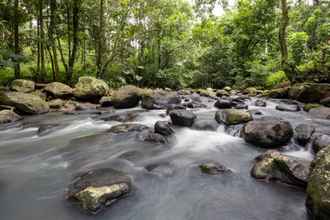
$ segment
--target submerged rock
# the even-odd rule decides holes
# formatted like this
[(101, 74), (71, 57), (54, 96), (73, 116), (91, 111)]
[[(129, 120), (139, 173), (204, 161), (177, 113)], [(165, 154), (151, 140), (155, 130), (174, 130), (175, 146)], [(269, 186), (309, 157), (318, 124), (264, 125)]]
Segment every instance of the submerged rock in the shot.
[(108, 114), (103, 115), (100, 117), (98, 119), (106, 121), (110, 121), (125, 122), (130, 122), (137, 118), (140, 115), (138, 114), (145, 111), (143, 110), (133, 110), (135, 111), (121, 112), (116, 112)]
[(315, 127), (311, 125), (305, 124), (299, 124), (295, 129), (295, 139), (299, 145), (305, 146), (310, 140), (315, 131)]
[(307, 196), (306, 205), (308, 209), (312, 219), (321, 220), (326, 220), (330, 219), (330, 176), (330, 146), (322, 150), (318, 153), (316, 158), (313, 162), (311, 168), (311, 172), (309, 178), (307, 190)]
[(102, 97), (106, 95), (109, 90), (109, 85), (108, 87), (107, 83), (102, 80), (94, 78), (95, 77), (80, 77), (78, 83), (75, 85), (74, 96), (79, 99), (83, 100), (87, 100), (91, 101), (96, 102)]
[(35, 84), (34, 82), (29, 80), (17, 79), (18, 80), (14, 80), (11, 84), (11, 90), (17, 92), (27, 93), (31, 92), (35, 90)]
[(132, 186), (130, 177), (121, 172), (111, 169), (99, 169), (95, 170), (92, 170), (85, 173), (81, 174), (74, 178), (68, 188), (67, 193), (67, 199), (75, 201), (78, 201), (82, 208), (88, 212), (95, 214), (107, 207), (111, 205), (118, 200), (122, 198), (130, 192)]
[(58, 82), (52, 82), (54, 83), (47, 84), (44, 89), (49, 95), (55, 98), (68, 98), (72, 96), (73, 94), (73, 89), (69, 86), (65, 84)]
[(199, 120), (195, 121), (192, 128), (197, 130), (204, 131), (216, 131), (218, 129), (219, 125), (216, 121), (212, 120)]
[(260, 147), (269, 148), (274, 148), (283, 146), (289, 142), (293, 135), (293, 131), (292, 127), (290, 123), (281, 119), (264, 117), (260, 119), (253, 121), (248, 122), (243, 128), (242, 134), (246, 142), (254, 144)]
[(232, 171), (223, 165), (217, 162), (208, 162), (206, 163), (202, 163), (199, 167), (202, 173), (208, 174), (211, 175), (216, 175), (224, 173), (228, 173)]
[(158, 133), (153, 132), (152, 130), (148, 129), (143, 131), (138, 134), (137, 135), (138, 140), (148, 142), (155, 143), (159, 143), (164, 144), (168, 142), (167, 138), (164, 136)]
[(235, 109), (224, 109), (226, 110), (216, 112), (215, 118), (218, 123), (224, 123), (227, 125), (235, 125), (245, 123), (249, 121), (253, 120), (251, 113), (247, 111)]
[(292, 112), (296, 112), (300, 111), (300, 109), (299, 105), (295, 104), (290, 104), (282, 103), (276, 106), (276, 108), (277, 110), (282, 111)]
[(150, 128), (146, 126), (141, 124), (119, 124), (121, 125), (112, 126), (114, 127), (110, 128), (109, 132), (116, 133), (121, 133), (136, 132), (140, 132), (148, 129)]
[(22, 117), (18, 115), (14, 112), (10, 110), (1, 110), (0, 113), (0, 124), (10, 123), (18, 121), (22, 119)]
[(267, 103), (265, 101), (261, 100), (256, 100), (254, 104), (256, 105), (254, 106), (261, 107), (266, 107), (267, 105)]
[(314, 108), (309, 111), (309, 114), (314, 117), (317, 118), (322, 119), (326, 119), (330, 120), (330, 108), (326, 107), (321, 107), (319, 108)]
[(192, 126), (197, 117), (194, 113), (186, 110), (174, 110), (170, 112), (170, 116), (173, 124), (177, 126), (189, 127), (193, 127)]
[(170, 135), (174, 134), (174, 129), (172, 128), (172, 124), (170, 122), (164, 121), (160, 121), (156, 122), (156, 123), (154, 127), (155, 131), (155, 132), (164, 136), (172, 136)]
[(300, 159), (284, 155), (277, 151), (270, 150), (256, 158), (256, 162), (251, 171), (252, 176), (257, 179), (273, 180), (278, 180), (285, 183), (302, 187), (306, 188), (310, 166), (310, 162)]
[(7, 105), (15, 107), (18, 111), (24, 114), (38, 114), (47, 113), (49, 110), (49, 106), (47, 102), (46, 102), (38, 96), (37, 96), (30, 94), (18, 92), (7, 92), (1, 93), (0, 91), (0, 104)]

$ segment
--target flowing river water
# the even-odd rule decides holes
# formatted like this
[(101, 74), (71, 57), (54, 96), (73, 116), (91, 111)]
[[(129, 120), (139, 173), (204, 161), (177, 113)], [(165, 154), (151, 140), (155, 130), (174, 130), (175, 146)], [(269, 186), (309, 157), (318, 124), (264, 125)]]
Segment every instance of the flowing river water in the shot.
[[(249, 175), (254, 158), (265, 151), (245, 143), (243, 139), (230, 135), (222, 125), (215, 131), (200, 131), (187, 128), (176, 128), (175, 140), (165, 145), (148, 143), (137, 140), (135, 133), (113, 134), (106, 131), (120, 122), (101, 120), (102, 116), (91, 113), (69, 115), (58, 113), (27, 117), (18, 124), (2, 126), (0, 132), (0, 206), (1, 220), (85, 220), (89, 219), (102, 220), (200, 220), (204, 219), (239, 220), (302, 220), (307, 219), (305, 207), (305, 194), (302, 190), (277, 183), (268, 183), (255, 180)], [(134, 190), (129, 196), (119, 201), (98, 216), (87, 215), (75, 206), (65, 200), (65, 190), (74, 174), (93, 168), (102, 168), (109, 167), (126, 172), (133, 178)], [(328, 122), (311, 118), (304, 112), (294, 113), (275, 111), (275, 102), (268, 100), (268, 107), (264, 108), (249, 106), (253, 110), (260, 110), (264, 115), (281, 117), (290, 121), (294, 127), (302, 123), (312, 123), (317, 125), (318, 129), (326, 129), (330, 127)], [(215, 176), (203, 175), (197, 167), (202, 161), (217, 161), (231, 169), (234, 173)], [(156, 121), (170, 120), (161, 115), (166, 111), (141, 111), (132, 122), (143, 124), (152, 127)], [(308, 149), (303, 149), (292, 144), (285, 148), (287, 154), (312, 160), (313, 156)], [(211, 107), (194, 111), (199, 119), (214, 120), (215, 109)], [(138, 109), (120, 110), (124, 111), (135, 111)], [(236, 133), (234, 128), (230, 133)]]

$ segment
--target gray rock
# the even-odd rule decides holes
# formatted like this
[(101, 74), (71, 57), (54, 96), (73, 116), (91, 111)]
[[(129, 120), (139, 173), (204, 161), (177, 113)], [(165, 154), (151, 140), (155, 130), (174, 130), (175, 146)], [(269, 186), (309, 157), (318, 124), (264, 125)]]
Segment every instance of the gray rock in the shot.
[(91, 170), (85, 173), (80, 174), (73, 179), (68, 188), (66, 198), (70, 200), (78, 201), (82, 208), (88, 212), (96, 214), (120, 199), (122, 198), (130, 192), (132, 187), (131, 178), (123, 173), (112, 169), (108, 169), (104, 168), (104, 169)]
[(275, 148), (280, 147), (288, 143), (293, 135), (293, 131), (292, 127), (290, 123), (281, 119), (271, 118), (267, 118), (265, 117), (260, 119), (253, 121), (248, 122), (243, 128), (242, 134), (246, 142), (254, 144), (260, 147), (269, 148)]
[(174, 110), (170, 112), (170, 115), (173, 125), (187, 127), (192, 127), (193, 124), (197, 117), (195, 114), (189, 111), (185, 110)]
[(164, 136), (172, 136), (170, 135), (174, 134), (174, 129), (172, 128), (172, 124), (170, 122), (164, 121), (160, 121), (156, 122), (156, 123), (154, 127), (155, 131), (155, 132)]

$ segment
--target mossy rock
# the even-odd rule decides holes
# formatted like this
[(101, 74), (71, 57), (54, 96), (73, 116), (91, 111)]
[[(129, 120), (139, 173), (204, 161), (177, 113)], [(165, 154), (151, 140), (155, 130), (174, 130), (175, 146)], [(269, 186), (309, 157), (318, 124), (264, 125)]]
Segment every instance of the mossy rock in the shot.
[(26, 93), (16, 92), (2, 92), (4, 93), (0, 93), (0, 104), (7, 105), (15, 107), (16, 110), (24, 114), (38, 114), (47, 113), (49, 110), (49, 106), (47, 102), (46, 102), (38, 96)]
[(279, 88), (277, 89), (269, 90), (264, 92), (263, 95), (264, 96), (272, 98), (281, 99), (288, 98), (289, 88)]
[(272, 180), (276, 180), (292, 185), (299, 186), (304, 188), (307, 186), (307, 182), (309, 173), (310, 162), (308, 161), (284, 155), (277, 151), (271, 150), (255, 158), (257, 159), (251, 171), (251, 174), (254, 178), (259, 179)]
[(249, 111), (236, 109), (225, 109), (225, 110), (217, 112), (215, 118), (218, 123), (224, 123), (227, 125), (231, 125), (242, 124), (250, 121), (253, 120), (251, 113)]
[(113, 93), (111, 97), (113, 106), (118, 109), (133, 108), (137, 106), (138, 106), (139, 102), (141, 99), (141, 97), (146, 96), (146, 97), (150, 96), (149, 90), (146, 90), (130, 85), (121, 88), (113, 92)]
[(11, 90), (14, 91), (18, 92), (27, 93), (31, 92), (35, 90), (35, 83), (33, 81), (21, 79), (16, 79), (18, 80), (14, 80), (11, 84)]
[(57, 82), (52, 82), (54, 83), (47, 84), (44, 89), (48, 94), (55, 98), (68, 98), (72, 96), (73, 94), (73, 89), (69, 86), (65, 84)]
[(22, 119), (22, 117), (18, 115), (14, 112), (10, 110), (4, 110), (0, 111), (0, 124), (10, 123), (15, 122)]
[(289, 97), (305, 103), (320, 103), (321, 100), (326, 98), (330, 96), (330, 84), (324, 83), (307, 83), (303, 84), (297, 84), (291, 87), (289, 91)]
[(309, 177), (308, 185), (307, 190), (307, 199), (306, 204), (312, 219), (322, 220), (326, 220), (330, 219), (330, 146), (318, 152), (316, 159), (313, 162), (311, 168), (311, 173)]
[(307, 103), (309, 104), (305, 104), (303, 108), (304, 110), (304, 111), (308, 112), (312, 109), (321, 107), (321, 105), (316, 103)]
[(98, 102), (101, 97), (105, 96), (108, 92), (109, 91), (109, 87), (106, 82), (102, 81), (104, 80), (97, 79), (93, 77), (80, 77), (78, 83), (75, 85), (74, 96), (79, 99), (83, 100), (87, 100), (93, 102)]

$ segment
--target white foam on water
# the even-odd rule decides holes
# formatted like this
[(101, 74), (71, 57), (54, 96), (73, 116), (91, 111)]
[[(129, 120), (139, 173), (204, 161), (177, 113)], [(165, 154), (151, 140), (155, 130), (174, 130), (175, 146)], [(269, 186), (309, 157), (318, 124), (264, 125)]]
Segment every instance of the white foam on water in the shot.
[(96, 121), (90, 118), (83, 120), (78, 120), (73, 122), (73, 123), (66, 127), (60, 130), (54, 132), (48, 135), (43, 136), (43, 137), (56, 136), (64, 135), (74, 133), (78, 131), (89, 131), (87, 130), (98, 131), (106, 130), (110, 128), (111, 128), (112, 124), (108, 123), (106, 123), (103, 121)]
[(312, 153), (310, 151), (302, 149), (302, 150), (297, 151), (285, 152), (283, 154), (288, 156), (292, 156), (298, 158), (305, 159), (311, 161), (315, 158), (314, 157)]
[(239, 142), (243, 141), (239, 138), (235, 137), (229, 135), (222, 132), (204, 131), (200, 131), (188, 129), (183, 129), (183, 130), (177, 133), (176, 135), (178, 142), (175, 144), (174, 149), (189, 150), (189, 151), (200, 152), (211, 150), (216, 150), (218, 145), (219, 146), (224, 145), (230, 143)]
[(167, 113), (166, 112), (165, 110), (152, 110), (154, 111), (149, 111), (141, 114), (137, 120), (133, 122), (138, 123), (151, 127), (153, 127), (154, 126), (156, 122), (161, 121), (170, 121), (170, 117), (168, 116), (164, 117), (160, 116)]

